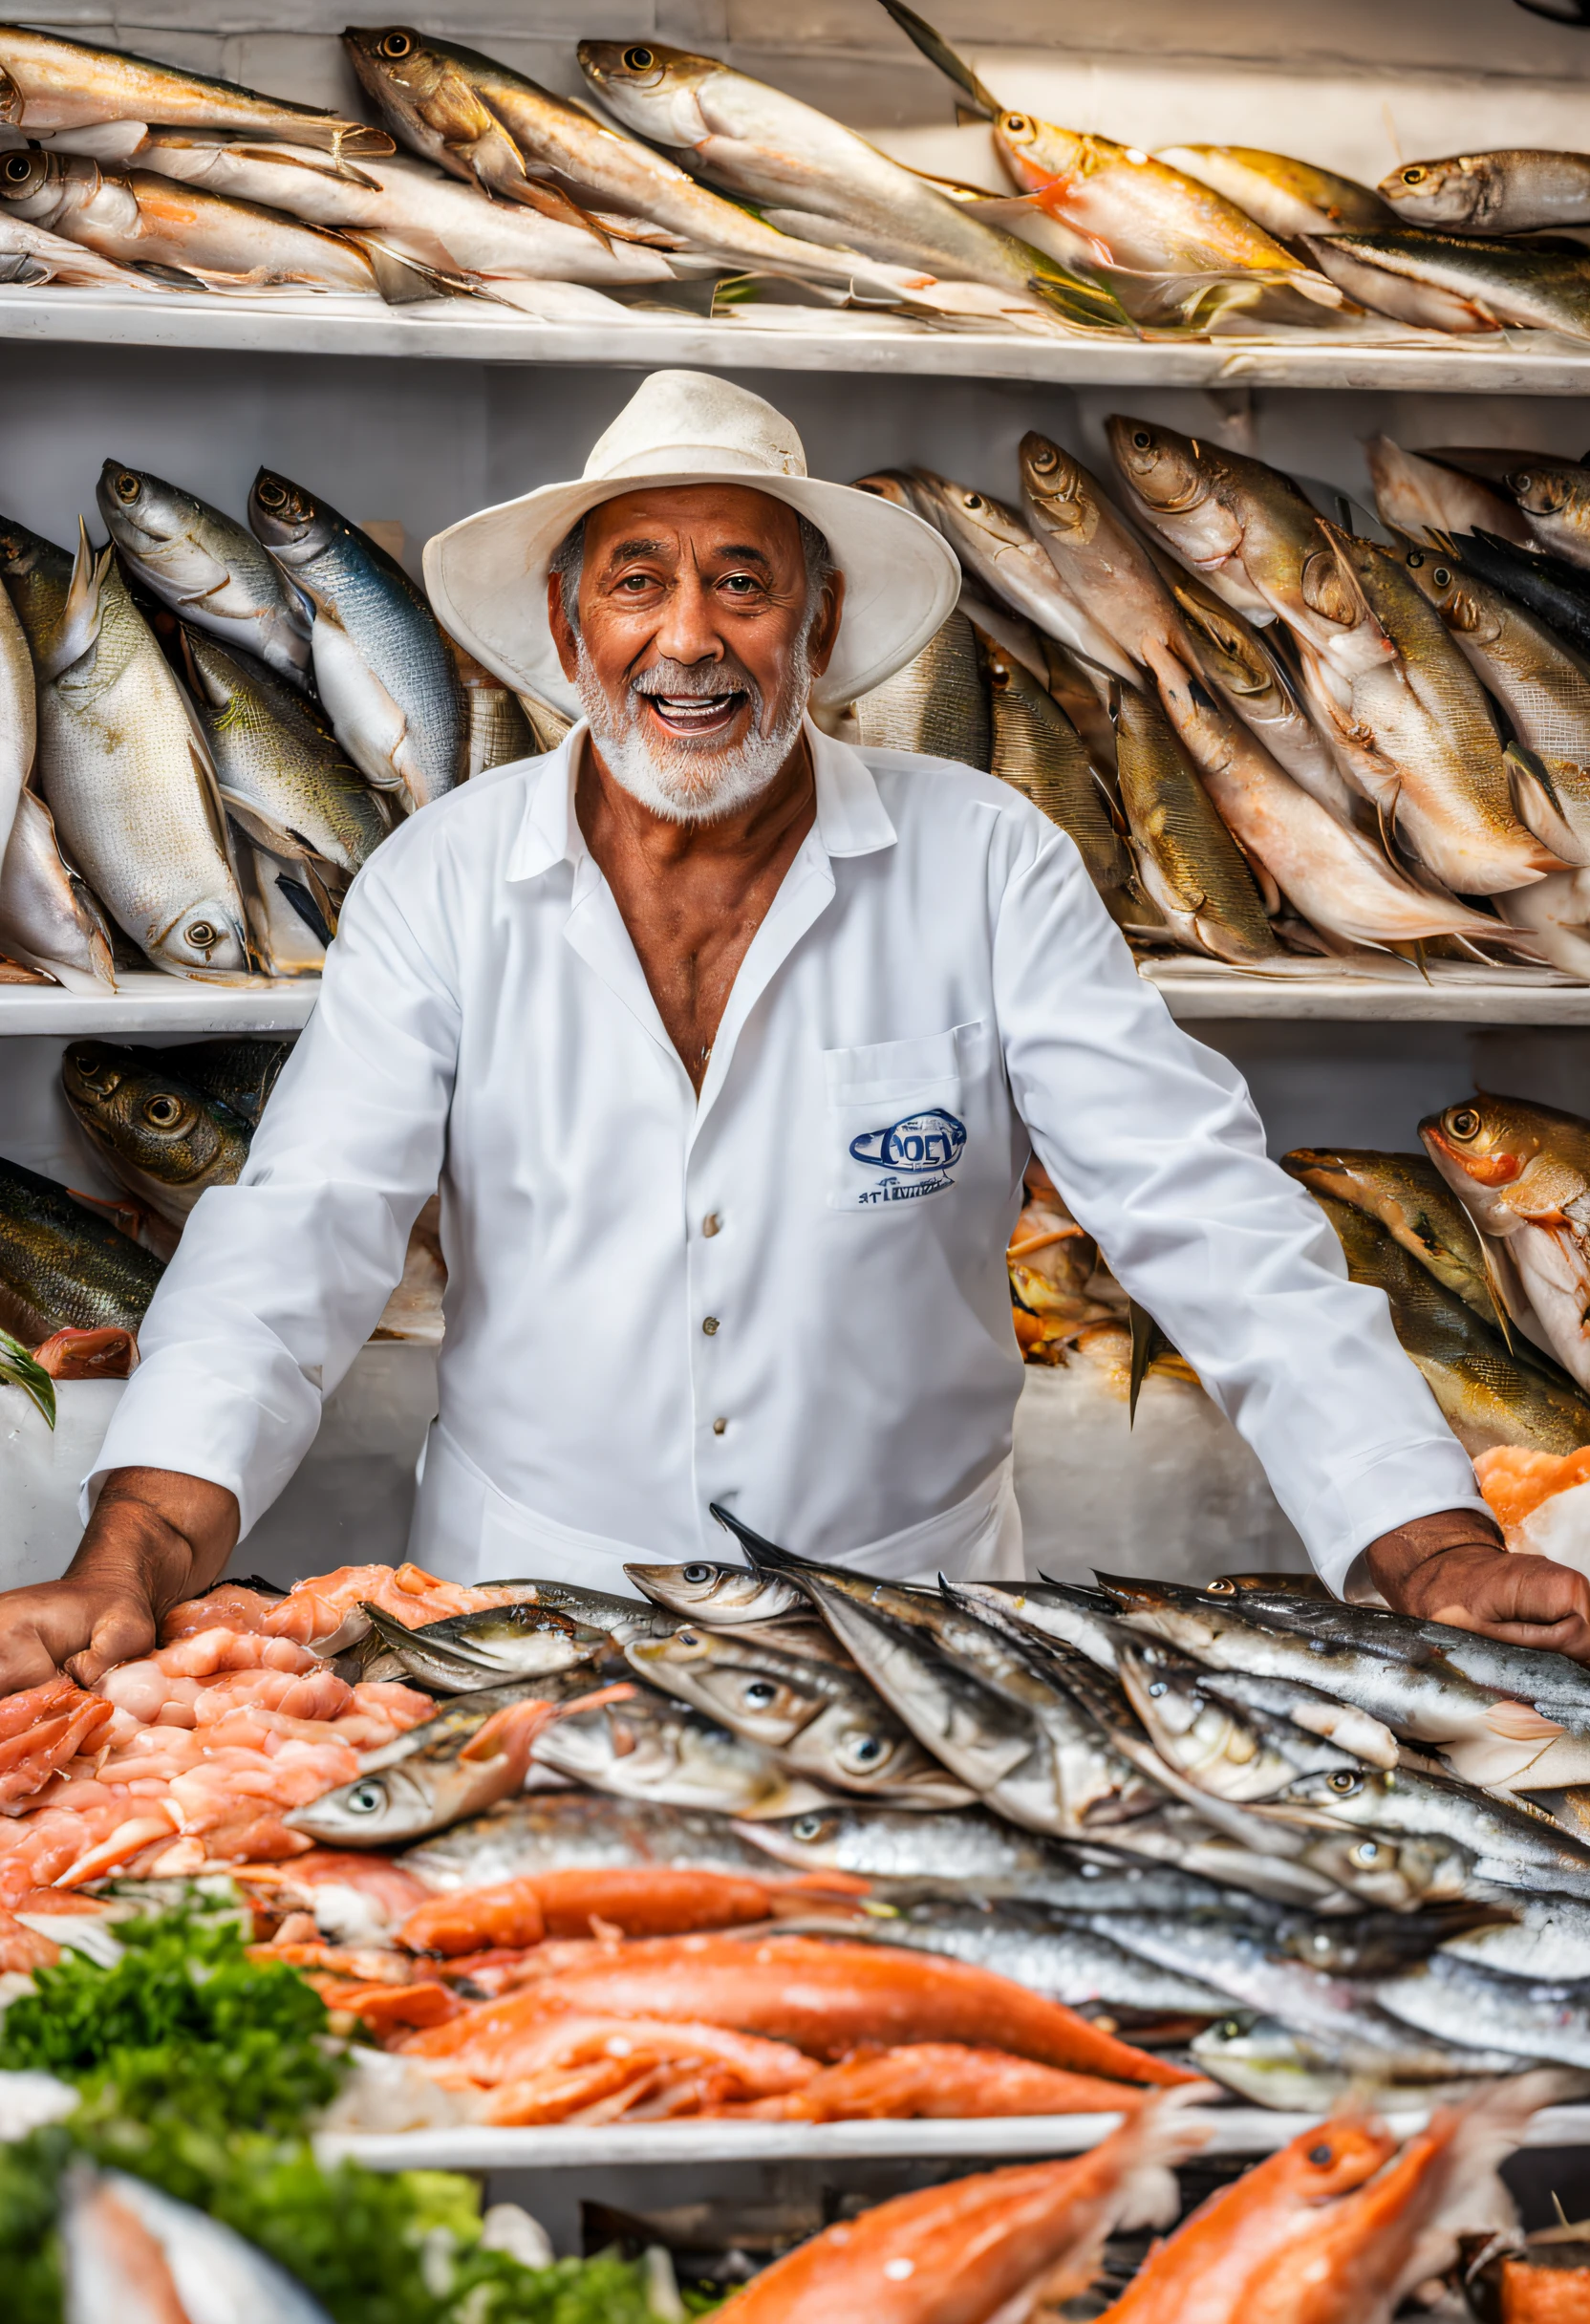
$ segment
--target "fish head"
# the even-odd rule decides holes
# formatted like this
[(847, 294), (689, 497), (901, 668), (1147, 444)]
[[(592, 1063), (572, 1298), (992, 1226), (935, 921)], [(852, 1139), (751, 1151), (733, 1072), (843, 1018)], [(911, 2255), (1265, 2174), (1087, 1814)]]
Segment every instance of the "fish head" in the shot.
[(62, 1061), (62, 1086), (76, 1116), (91, 1135), (139, 1174), (175, 1191), (199, 1183), (234, 1183), (247, 1156), (250, 1137), (246, 1126), (216, 1101), (210, 1101), (164, 1067), (145, 1062), (136, 1053), (90, 1041), (70, 1044)]
[(1492, 644), (1499, 638), (1504, 625), (1503, 605), (1493, 593), (1472, 580), (1455, 559), (1440, 551), (1420, 547), (1391, 548), (1385, 552), (1396, 560), (1435, 608), (1449, 631), (1481, 648)]
[(71, 580), (74, 560), (69, 552), (11, 519), (0, 517), (0, 574), (31, 645), (36, 647), (61, 615)]
[(1276, 667), (1247, 623), (1197, 581), (1168, 570), (1164, 578), (1208, 668), (1225, 692), (1243, 700), (1258, 701), (1278, 692), (1280, 685)]
[(195, 898), (163, 926), (153, 928), (140, 940), (147, 953), (179, 973), (239, 973), (249, 967), (248, 940), (236, 894)]
[(1481, 1093), (1420, 1123), (1420, 1133), (1435, 1166), (1482, 1224), (1492, 1233), (1504, 1232), (1510, 1214), (1547, 1218), (1581, 1197), (1590, 1182), (1590, 1125), (1580, 1118), (1525, 1101)]
[(588, 81), (625, 124), (668, 148), (681, 150), (698, 146), (713, 134), (701, 107), (700, 91), (706, 81), (726, 70), (720, 60), (655, 42), (581, 41), (577, 45), (578, 61)]
[(735, 1826), (742, 1838), (797, 1869), (844, 1869), (846, 1827), (853, 1820), (852, 1813), (843, 1809), (823, 1809)]
[(1384, 1819), (1380, 1810), (1387, 1792), (1394, 1788), (1394, 1777), (1381, 1771), (1353, 1767), (1305, 1774), (1284, 1788), (1267, 1806), (1278, 1815), (1292, 1816), (1305, 1821), (1322, 1819), (1328, 1822), (1375, 1823)]
[(794, 1584), (774, 1572), (720, 1560), (698, 1560), (680, 1564), (627, 1564), (626, 1574), (645, 1595), (671, 1611), (727, 1625), (769, 1620), (806, 1607), (805, 1596)]
[(449, 61), (415, 29), (401, 24), (345, 29), (341, 36), (357, 77), (371, 96), (383, 105), (396, 99), (396, 110), (420, 114), (431, 101), (449, 72)]
[(784, 1743), (816, 1713), (822, 1699), (778, 1669), (761, 1666), (754, 1652), (743, 1652), (703, 1631), (688, 1626), (664, 1639), (637, 1640), (625, 1648), (628, 1659), (640, 1675), (693, 1703), (738, 1732), (774, 1746)]
[(873, 472), (855, 480), (851, 488), (883, 499), (936, 527), (937, 521), (932, 497), (910, 472), (896, 469), (886, 469)]
[(1343, 1831), (1323, 1836), (1305, 1846), (1298, 1860), (1367, 1905), (1401, 1912), (1411, 1912), (1421, 1905), (1463, 1896), (1472, 1861), (1467, 1851), (1443, 1839), (1371, 1831)]
[(1341, 2196), (1369, 2180), (1395, 2154), (1400, 2141), (1379, 2120), (1361, 2114), (1346, 2114), (1300, 2133), (1264, 2168), (1284, 2186), (1291, 2199), (1318, 2205)]
[(1491, 173), (1487, 156), (1456, 156), (1404, 164), (1386, 175), (1376, 189), (1402, 226), (1433, 228), (1461, 227), (1484, 204)]
[(248, 522), (257, 538), (283, 565), (292, 569), (305, 563), (325, 547), (334, 529), (334, 517), (306, 488), (262, 466), (249, 492)]
[(0, 216), (11, 216), (47, 228), (92, 200), (101, 183), (98, 165), (86, 156), (59, 154), (28, 147), (0, 154)]
[(993, 497), (922, 468), (913, 470), (913, 479), (930, 499), (940, 529), (959, 552), (992, 563), (999, 554), (1032, 547), (1031, 531), (1016, 512)]
[(1085, 136), (1019, 111), (1001, 111), (991, 125), (995, 145), (1016, 183), (1028, 193), (1064, 199), (1068, 180), (1085, 170), (1091, 140)]
[(200, 505), (191, 497), (155, 476), (126, 467), (110, 459), (104, 462), (97, 490), (97, 504), (113, 537), (119, 547), (141, 555), (183, 537), (190, 527)]
[(1533, 517), (1551, 517), (1584, 505), (1587, 480), (1584, 466), (1579, 463), (1557, 460), (1545, 455), (1531, 455), (1500, 469), (1495, 477), (1520, 508)]
[(429, 1830), (435, 1819), (432, 1800), (426, 1787), (400, 1763), (365, 1774), (318, 1797), (284, 1818), (290, 1828), (322, 1843), (338, 1847), (384, 1847)]
[(1105, 424), (1113, 456), (1125, 481), (1153, 514), (1181, 516), (1205, 506), (1214, 498), (1213, 475), (1198, 441), (1167, 427), (1123, 415), (1112, 415)]
[(1080, 546), (1092, 540), (1101, 527), (1102, 511), (1096, 485), (1084, 466), (1049, 439), (1032, 430), (1021, 439), (1019, 461), (1024, 491), (1045, 528), (1066, 544)]
[(439, 1649), (443, 1660), (460, 1660), (505, 1679), (548, 1675), (569, 1670), (591, 1660), (607, 1643), (605, 1634), (533, 1601), (523, 1601), (455, 1616), (406, 1632), (392, 1624), (389, 1641), (402, 1652)]

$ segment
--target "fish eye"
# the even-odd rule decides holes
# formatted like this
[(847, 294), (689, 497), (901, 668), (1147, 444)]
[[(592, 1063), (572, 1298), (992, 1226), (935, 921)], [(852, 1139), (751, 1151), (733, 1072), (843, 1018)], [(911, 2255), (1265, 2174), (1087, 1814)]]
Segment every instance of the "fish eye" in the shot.
[(210, 922), (199, 920), (190, 924), (184, 932), (184, 940), (195, 949), (206, 953), (219, 941), (219, 933)]
[(1236, 2018), (1229, 2018), (1219, 2022), (1213, 2030), (1214, 2037), (1219, 2040), (1230, 2040), (1239, 2038), (1243, 2030), (1241, 2021)]
[(963, 497), (963, 506), (969, 510), (980, 511), (985, 506), (982, 496), (974, 492), (968, 492)]
[(348, 1812), (357, 1816), (369, 1815), (379, 1811), (386, 1803), (386, 1788), (384, 1784), (372, 1778), (355, 1785), (346, 1796), (344, 1803)]
[(1424, 182), (1428, 174), (1426, 169), (1419, 165), (1409, 165), (1400, 173), (1403, 183), (1411, 188), (1416, 187)]
[(654, 53), (644, 46), (634, 46), (624, 51), (623, 63), (628, 70), (638, 72), (651, 71), (656, 61)]
[(1008, 667), (1001, 663), (996, 663), (990, 668), (989, 678), (991, 686), (997, 690), (1007, 689), (1011, 683), (1011, 673)]
[(1134, 448), (1140, 451), (1145, 451), (1151, 447), (1151, 437), (1149, 431), (1143, 429), (1139, 429), (1133, 432), (1132, 441)]
[(1432, 570), (1431, 577), (1433, 584), (1439, 588), (1446, 588), (1450, 585), (1453, 577), (1449, 569), (1438, 567)]
[(801, 1842), (814, 1841), (821, 1838), (825, 1827), (825, 1818), (816, 1814), (806, 1814), (797, 1818), (790, 1827), (792, 1838)]
[(702, 1563), (693, 1563), (682, 1567), (681, 1578), (687, 1584), (694, 1586), (703, 1585), (711, 1581), (714, 1569), (709, 1565)]
[(181, 1119), (183, 1109), (180, 1100), (168, 1094), (154, 1096), (146, 1102), (143, 1108), (144, 1118), (155, 1128), (174, 1127)]
[(1516, 491), (1525, 492), (1533, 488), (1535, 481), (1531, 472), (1521, 471), (1514, 474), (1509, 481)]
[(1453, 1109), (1447, 1117), (1446, 1126), (1450, 1135), (1461, 1141), (1470, 1141), (1477, 1135), (1481, 1127), (1480, 1116), (1473, 1108), (1461, 1107)]
[(746, 1683), (743, 1699), (748, 1706), (757, 1706), (768, 1704), (776, 1698), (777, 1689), (773, 1683), (764, 1679), (757, 1679)]
[(884, 1739), (875, 1735), (865, 1735), (858, 1739), (852, 1747), (850, 1756), (858, 1766), (875, 1765), (888, 1750)]
[(256, 484), (255, 497), (262, 507), (272, 510), (284, 507), (288, 505), (289, 495), (286, 487), (278, 479), (267, 478)]
[(1206, 1584), (1206, 1594), (1218, 1595), (1235, 1595), (1235, 1583), (1228, 1579), (1221, 1578)]
[(1057, 449), (1052, 445), (1046, 443), (1031, 455), (1031, 464), (1039, 473), (1047, 473), (1059, 464), (1059, 455)]
[(129, 505), (139, 499), (141, 489), (140, 481), (133, 472), (119, 470), (114, 481), (113, 489), (118, 501)]
[(1371, 1840), (1365, 1840), (1356, 1844), (1349, 1852), (1349, 1861), (1361, 1868), (1368, 1868), (1378, 1861), (1384, 1851), (1381, 1843)]
[(682, 1628), (674, 1634), (676, 1643), (688, 1646), (693, 1646), (700, 1643), (699, 1633), (688, 1628)]
[(396, 31), (385, 35), (378, 45), (378, 54), (391, 60), (401, 60), (411, 54), (414, 44), (407, 32)]
[(34, 175), (37, 158), (31, 153), (13, 153), (8, 157), (3, 166), (6, 182), (14, 185), (24, 184)]
[(1003, 126), (1009, 134), (1023, 136), (1029, 133), (1030, 125), (1028, 118), (1018, 114), (1009, 114), (1005, 116)]
[(1157, 1680), (1150, 1685), (1147, 1690), (1150, 1697), (1160, 1697), (1169, 1691), (1167, 1681)]
[(1423, 553), (1417, 550), (1410, 550), (1407, 556), (1407, 564), (1410, 570), (1417, 570), (1421, 568), (1424, 562)]
[(1328, 2142), (1322, 2142), (1307, 2151), (1307, 2159), (1310, 2163), (1320, 2167), (1324, 2167), (1330, 2163), (1334, 2156), (1334, 2150)]
[(1361, 1778), (1354, 1772), (1343, 1770), (1332, 1774), (1327, 1779), (1329, 1788), (1338, 1795), (1345, 1797), (1354, 1794), (1361, 1786)]

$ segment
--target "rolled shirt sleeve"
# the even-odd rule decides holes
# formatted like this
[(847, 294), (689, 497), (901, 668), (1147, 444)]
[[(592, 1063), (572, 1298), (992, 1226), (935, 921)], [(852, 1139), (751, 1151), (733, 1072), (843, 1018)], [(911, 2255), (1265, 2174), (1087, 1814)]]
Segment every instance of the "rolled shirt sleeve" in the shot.
[(197, 1203), (139, 1334), (141, 1360), (116, 1412), (82, 1496), (85, 1517), (104, 1476), (120, 1466), (153, 1466), (203, 1477), (237, 1495), (245, 1534), (283, 1489), (316, 1434), (324, 1396), (339, 1384), (402, 1273), (409, 1230), (440, 1172), (457, 1052), (459, 1013), (444, 945), (416, 936), (388, 877), (364, 873), (348, 894), (312, 1020), (281, 1074), (237, 1185), (207, 1190)]
[(1241, 1078), (1228, 1061), (1187, 1036), (1136, 967), (1067, 839), (1043, 837), (1004, 888), (996, 938), (995, 985), (1012, 1093), (1039, 1157), (1127, 1290), (1151, 1314), (1257, 1454), (1322, 1579), (1339, 1592), (1356, 1554), (1391, 1527), (1445, 1508), (1485, 1509), (1469, 1457), (1449, 1429), (1427, 1384), (1398, 1344), (1384, 1293), (1349, 1282), (1337, 1237), (1312, 1197), (1267, 1158), (1262, 1126)]

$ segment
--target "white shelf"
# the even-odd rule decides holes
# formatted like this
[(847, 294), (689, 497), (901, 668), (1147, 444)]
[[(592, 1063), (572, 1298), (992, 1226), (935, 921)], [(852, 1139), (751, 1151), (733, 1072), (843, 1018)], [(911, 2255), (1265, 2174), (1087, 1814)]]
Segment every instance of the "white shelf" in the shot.
[[(834, 2162), (891, 2158), (960, 2161), (972, 2167), (1007, 2158), (1082, 2152), (1106, 2137), (1123, 2120), (1118, 2114), (976, 2120), (841, 2122), (827, 2124), (693, 2120), (584, 2128), (566, 2124), (520, 2130), (464, 2126), (404, 2133), (323, 2135), (315, 2143), (324, 2160), (351, 2157), (378, 2169), (431, 2168), (462, 2171), (538, 2170), (753, 2162)], [(1238, 2107), (1211, 2109), (1208, 2155), (1259, 2155), (1273, 2152), (1324, 2117)], [(1543, 2109), (1533, 2119), (1524, 2143), (1536, 2147), (1590, 2145), (1590, 2104)], [(1428, 2123), (1429, 2109), (1388, 2112), (1388, 2125), (1400, 2138), (1411, 2135)]]
[(1390, 964), (1383, 973), (1361, 977), (1323, 972), (1318, 975), (1268, 977), (1227, 967), (1221, 962), (1184, 956), (1145, 961), (1140, 972), (1162, 992), (1173, 1015), (1180, 1021), (1232, 1019), (1349, 1022), (1430, 1022), (1482, 1024), (1590, 1025), (1590, 986), (1547, 969), (1430, 963), (1425, 975)]
[(117, 992), (83, 996), (44, 985), (0, 985), (0, 1036), (119, 1037), (134, 1034), (247, 1034), (297, 1031), (307, 1022), (319, 990), (318, 978), (277, 979), (260, 978), (235, 985), (216, 984), (147, 971), (119, 973)]
[(616, 323), (546, 323), (482, 301), (447, 300), (397, 309), (349, 295), (288, 293), (255, 296), (0, 287), (0, 338), (266, 353), (557, 364), (698, 366), (982, 377), (1111, 387), (1281, 387), (1576, 396), (1590, 395), (1590, 345), (1545, 333), (1505, 332), (1477, 344), (1434, 334), (1363, 327), (1351, 334), (1301, 334), (1184, 343), (921, 328), (856, 313), (820, 317), (818, 329), (638, 312)]

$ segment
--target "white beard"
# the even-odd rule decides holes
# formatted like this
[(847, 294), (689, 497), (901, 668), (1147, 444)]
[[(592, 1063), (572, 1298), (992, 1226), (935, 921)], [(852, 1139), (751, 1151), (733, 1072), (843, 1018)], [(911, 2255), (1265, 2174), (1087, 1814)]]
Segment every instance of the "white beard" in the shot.
[[(751, 702), (751, 726), (744, 740), (736, 745), (662, 734), (639, 706), (636, 688), (629, 686), (619, 714), (593, 671), (583, 637), (579, 637), (575, 687), (602, 761), (620, 785), (659, 818), (682, 824), (713, 821), (748, 807), (770, 785), (785, 763), (800, 734), (809, 692), (808, 619), (794, 649), (783, 707), (772, 727), (763, 732), (762, 693), (746, 681)], [(704, 665), (697, 678), (690, 667), (669, 663), (669, 692), (710, 691), (699, 680), (713, 675), (713, 665)]]

